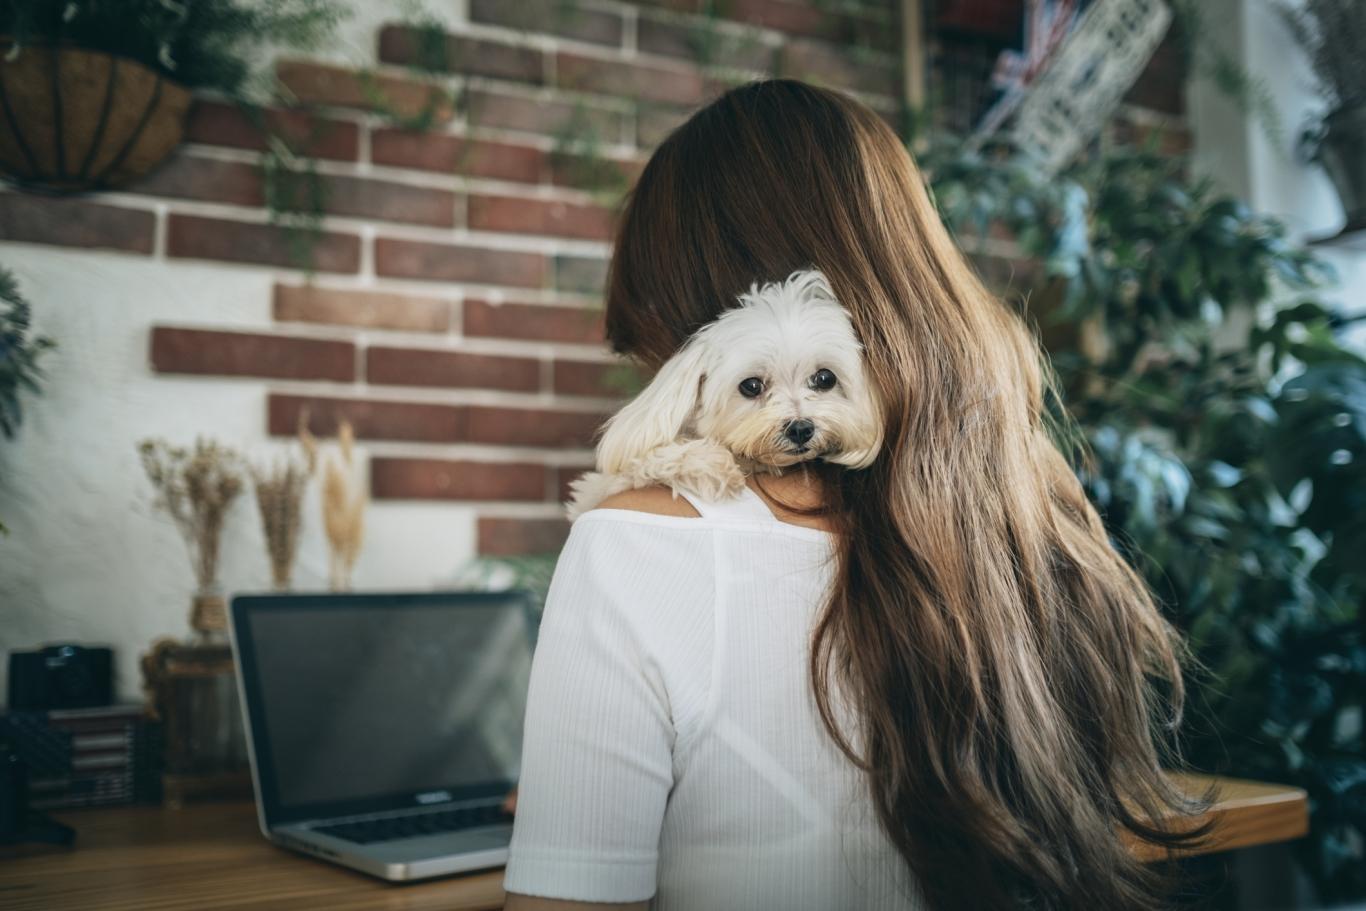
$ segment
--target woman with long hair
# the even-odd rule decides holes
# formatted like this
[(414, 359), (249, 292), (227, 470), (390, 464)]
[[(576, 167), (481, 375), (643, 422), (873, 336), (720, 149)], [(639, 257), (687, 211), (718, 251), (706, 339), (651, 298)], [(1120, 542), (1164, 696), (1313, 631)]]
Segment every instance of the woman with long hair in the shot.
[(654, 487), (616, 495), (575, 522), (549, 593), (534, 668), (516, 820), (506, 881), (511, 911), (610, 906), (670, 909), (1150, 909), (1164, 906), (1162, 878), (1133, 853), (1135, 843), (1177, 846), (1195, 839), (1189, 817), (1204, 808), (1170, 781), (1165, 745), (1182, 709), (1182, 646), (1138, 574), (1116, 552), (1056, 440), (1046, 359), (1023, 320), (986, 290), (939, 220), (911, 156), (881, 117), (849, 97), (794, 81), (773, 79), (732, 89), (685, 122), (655, 151), (625, 207), (610, 268), (605, 327), (614, 350), (656, 368), (752, 285), (816, 267), (850, 314), (884, 412), (884, 443), (874, 463), (858, 471), (817, 463), (777, 476), (754, 477), (741, 499), (713, 504)]

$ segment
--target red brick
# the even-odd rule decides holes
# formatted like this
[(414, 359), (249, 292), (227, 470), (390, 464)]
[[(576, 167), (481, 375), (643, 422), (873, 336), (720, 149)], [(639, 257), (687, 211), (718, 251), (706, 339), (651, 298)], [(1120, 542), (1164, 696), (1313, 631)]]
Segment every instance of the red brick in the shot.
[(555, 469), (556, 501), (563, 503), (568, 501), (571, 495), (570, 484), (586, 472), (592, 470), (591, 466), (583, 467), (560, 467)]
[(328, 176), (324, 178), (324, 202), (327, 213), (360, 218), (414, 223), (438, 227), (454, 227), (457, 194), (450, 190), (356, 177)]
[(197, 100), (191, 108), (186, 127), (186, 141), (261, 151), (267, 148), (267, 136), (262, 127), (274, 130), (296, 153), (332, 160), (357, 160), (359, 145), (359, 129), (357, 124), (316, 117), (300, 111), (264, 110), (261, 123), (255, 122), (241, 107), (216, 101)]
[(445, 404), (310, 397), (282, 394), (270, 394), (268, 401), (268, 431), (274, 435), (293, 435), (296, 431), (300, 414), (306, 409), (309, 417), (308, 426), (312, 432), (321, 436), (334, 436), (341, 418), (349, 419), (358, 438), (369, 439), (448, 443), (461, 441), (464, 437), (465, 417), (463, 407)]
[(369, 328), (444, 333), (450, 326), (450, 304), (442, 300), (409, 295), (366, 291), (333, 289), (314, 286), (289, 286), (276, 284), (274, 288), (273, 308), (275, 320), (342, 325)]
[(784, 45), (779, 55), (779, 72), (782, 76), (796, 78), (856, 91), (891, 96), (895, 96), (898, 90), (898, 68), (890, 60), (874, 59), (860, 60), (830, 44), (802, 39), (794, 39)]
[(556, 74), (559, 86), (570, 89), (630, 97), (659, 102), (689, 105), (699, 104), (703, 97), (703, 80), (699, 71), (692, 67), (667, 67), (616, 60), (604, 60), (561, 51), (556, 58)]
[(875, 10), (836, 12), (821, 3), (800, 3), (787, 0), (729, 0), (720, 9), (720, 14), (730, 19), (802, 36), (822, 38), (845, 47), (869, 47), (887, 51), (896, 50), (900, 34), (898, 23), (884, 11)]
[(558, 290), (577, 293), (599, 295), (604, 291), (607, 276), (608, 262), (604, 259), (566, 255), (555, 256), (555, 286)]
[(534, 554), (553, 554), (559, 551), (568, 535), (569, 527), (567, 520), (555, 519), (535, 519), (488, 517), (480, 517), (477, 523), (478, 551), (483, 556), (512, 556)]
[(640, 16), (637, 28), (637, 46), (640, 51), (698, 62), (704, 66), (723, 66), (727, 68), (757, 71), (768, 71), (772, 69), (775, 49), (752, 30), (717, 29), (709, 23), (685, 24), (674, 21), (666, 21), (648, 16)]
[[(456, 194), (452, 191), (363, 178), (323, 175), (324, 209), (331, 214), (450, 227), (454, 225)], [(256, 207), (264, 204), (263, 176), (259, 166), (242, 162), (225, 161), (184, 154), (174, 157), (145, 180), (131, 187), (130, 191), (159, 196), (219, 202)]]
[(466, 300), (463, 306), (463, 333), (469, 336), (514, 338), (527, 340), (593, 344), (600, 344), (604, 340), (602, 311), (597, 308), (508, 303), (496, 305), (480, 300)]
[(448, 123), (454, 116), (453, 100), (449, 92), (440, 86), (414, 79), (353, 70), (306, 61), (280, 61), (276, 67), (276, 77), (284, 88), (302, 103), (358, 109), (404, 118), (419, 118), (434, 124)]
[(610, 363), (555, 360), (553, 367), (553, 389), (556, 393), (574, 395), (619, 398), (629, 393), (631, 388), (639, 385), (633, 377), (634, 372), (630, 366), (624, 362)]
[(402, 26), (385, 26), (380, 34), (380, 59), (384, 62), (458, 73), (540, 84), (544, 77), (545, 64), (543, 54), (537, 49), (448, 34), (436, 60), (424, 59), (427, 50), (424, 46), (426, 37), (420, 30)]
[(358, 438), (442, 443), (469, 442), (517, 446), (561, 448), (567, 447), (586, 448), (605, 415), (595, 413), (488, 406), (311, 397), (272, 393), (268, 403), (268, 428), (273, 435), (293, 435), (302, 409), (308, 409), (310, 430), (319, 435), (334, 435), (340, 418), (351, 420)]
[(154, 250), (155, 218), (153, 212), (103, 205), (84, 200), (47, 197), (15, 193), (0, 193), (0, 241), (22, 242), (149, 254)]
[(536, 253), (483, 249), (432, 242), (379, 238), (375, 245), (376, 272), (382, 276), (440, 282), (460, 282), (538, 288), (545, 284), (546, 266), (543, 254)]
[(820, 35), (828, 26), (829, 14), (819, 3), (796, 3), (785, 0), (729, 0), (722, 14), (731, 19), (765, 27), (800, 34)]
[(241, 206), (258, 207), (264, 204), (262, 172), (258, 166), (244, 162), (224, 161), (182, 153), (173, 156), (146, 178), (128, 188), (132, 192), (156, 196), (227, 203)]
[(581, 41), (616, 46), (621, 45), (623, 29), (622, 17), (619, 13), (585, 9), (561, 0), (521, 0), (513, 4), (506, 0), (470, 0), (469, 14), (471, 21), (503, 26), (521, 30), (552, 34)]
[(693, 13), (704, 12), (710, 0), (636, 0), (638, 5), (647, 6), (681, 12), (688, 12)]
[[(169, 216), (167, 254), (174, 258), (203, 259), (266, 265), (288, 268), (312, 268), (320, 271), (350, 273), (358, 271), (360, 259), (360, 239), (355, 235), (324, 231), (309, 247), (306, 241), (293, 239), (283, 228), (267, 224), (250, 223), (173, 213)], [(305, 255), (311, 261), (302, 261)]]
[(371, 492), (374, 499), (431, 499), (488, 501), (499, 500), (518, 500), (541, 501), (546, 499), (547, 469), (538, 463), (494, 463), (428, 459), (377, 458), (370, 461)]
[(957, 37), (966, 37), (980, 41), (984, 39), (997, 44), (1010, 44), (1019, 40), (1024, 11), (1020, 0), (977, 0), (971, 3), (955, 2), (935, 5), (932, 24), (933, 30)]
[(588, 157), (555, 151), (548, 159), (550, 181), (556, 185), (603, 192), (619, 190), (624, 191), (635, 183), (644, 167), (644, 161), (604, 155)]
[(546, 447), (591, 447), (595, 431), (607, 416), (601, 413), (561, 411), (542, 409), (519, 409), (490, 406), (471, 405), (467, 407), (466, 439), (472, 442), (517, 446)]
[(492, 127), (551, 135), (561, 135), (576, 119), (607, 141), (614, 141), (622, 135), (622, 114), (599, 107), (523, 96), (488, 88), (469, 88), (465, 97), (467, 118), (471, 124), (482, 127)]
[(531, 358), (507, 357), (446, 350), (423, 350), (387, 347), (370, 347), (367, 352), (366, 381), (373, 384), (439, 387), (485, 388), (535, 392), (540, 388), (540, 361)]
[(153, 369), (161, 373), (196, 374), (223, 376), (241, 376), (279, 379), (349, 381), (355, 380), (355, 350), (350, 342), (248, 333), (162, 327), (152, 329), (150, 358)]
[(604, 207), (544, 200), (479, 194), (471, 194), (468, 199), (467, 224), (470, 229), (530, 234), (552, 235), (595, 240), (608, 240), (612, 236), (614, 216), (612, 212)]
[(656, 105), (642, 106), (638, 112), (636, 120), (637, 132), (635, 139), (637, 145), (643, 148), (651, 149), (664, 141), (671, 132), (683, 124), (693, 114), (693, 109)]
[(450, 135), (381, 128), (373, 133), (371, 141), (371, 159), (375, 164), (538, 184), (545, 170), (545, 152), (533, 147), (481, 140), (472, 140)]
[(1179, 39), (1171, 31), (1160, 45), (1125, 98), (1126, 103), (1173, 115), (1179, 115), (1185, 113), (1185, 92), (1186, 76), (1184, 58)]

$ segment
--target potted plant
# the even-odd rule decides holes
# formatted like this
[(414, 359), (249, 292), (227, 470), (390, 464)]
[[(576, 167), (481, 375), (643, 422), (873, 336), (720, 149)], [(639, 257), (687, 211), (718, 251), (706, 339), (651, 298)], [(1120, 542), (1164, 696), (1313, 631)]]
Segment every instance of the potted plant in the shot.
[(204, 89), (239, 98), (248, 88), (253, 60), (262, 44), (309, 45), (325, 34), (341, 16), (337, 0), (201, 0), (189, 3), (165, 0), (11, 0), (0, 7), (0, 47), (4, 51), (0, 80), (0, 174), (22, 186), (63, 193), (103, 189), (127, 184), (150, 171), (180, 143), (193, 90)]
[(1366, 4), (1358, 0), (1306, 0), (1300, 5), (1279, 4), (1279, 10), (1298, 43), (1304, 48), (1318, 81), (1318, 88), (1326, 111), (1304, 135), (1310, 158), (1323, 166), (1339, 195), (1347, 219), (1342, 234), (1366, 229), (1366, 50)]
[(354, 429), (350, 422), (344, 419), (338, 422), (336, 452), (320, 453), (319, 445), (309, 428), (308, 415), (300, 419), (299, 438), (304, 448), (309, 466), (318, 465), (321, 475), (321, 509), (324, 529), (329, 549), (329, 585), (334, 592), (350, 590), (352, 572), (359, 555), (364, 536), (364, 515), (368, 500), (363, 482), (358, 473), (359, 461), (356, 451)]
[(293, 569), (303, 524), (302, 507), (307, 485), (316, 468), (317, 458), (317, 443), (307, 429), (307, 410), (299, 420), (299, 438), (302, 445), (302, 457), (288, 451), (267, 462), (258, 462), (250, 468), (275, 591), (290, 590)]
[(162, 440), (147, 439), (139, 443), (139, 451), (146, 474), (157, 493), (156, 506), (173, 519), (188, 548), (197, 588), (192, 604), (191, 624), (204, 640), (226, 638), (226, 609), (218, 576), (221, 534), (229, 508), (243, 489), (242, 460), (238, 453), (211, 440), (199, 438), (191, 448), (173, 446)]

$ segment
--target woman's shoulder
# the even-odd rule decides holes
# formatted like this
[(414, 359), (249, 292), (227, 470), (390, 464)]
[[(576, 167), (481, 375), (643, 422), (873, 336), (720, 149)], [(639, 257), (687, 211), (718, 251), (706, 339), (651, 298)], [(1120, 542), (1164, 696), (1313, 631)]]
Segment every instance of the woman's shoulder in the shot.
[(631, 490), (612, 495), (573, 520), (559, 563), (614, 574), (635, 574), (645, 567), (657, 567), (661, 564), (695, 563), (712, 560), (713, 553), (709, 540), (712, 524), (704, 520), (688, 499), (677, 495), (669, 488), (661, 486)]
[(697, 509), (686, 499), (680, 496), (671, 489), (662, 485), (654, 486), (623, 491), (606, 498), (588, 513), (598, 510), (621, 510), (652, 515), (683, 517), (700, 517)]
[[(697, 635), (698, 624), (709, 624), (707, 607), (714, 597), (718, 555), (711, 536), (713, 529), (695, 513), (647, 511), (630, 506), (639, 503), (641, 491), (632, 491), (636, 496), (621, 500), (614, 497), (576, 517), (558, 557), (546, 603), (546, 617), (558, 617), (558, 622), (581, 623), (592, 617), (612, 619), (610, 625), (621, 623), (636, 631), (636, 636), (650, 654), (669, 654), (671, 641), (689, 641)], [(646, 505), (662, 506), (657, 495), (645, 493)], [(671, 491), (661, 488), (664, 499), (671, 499)]]

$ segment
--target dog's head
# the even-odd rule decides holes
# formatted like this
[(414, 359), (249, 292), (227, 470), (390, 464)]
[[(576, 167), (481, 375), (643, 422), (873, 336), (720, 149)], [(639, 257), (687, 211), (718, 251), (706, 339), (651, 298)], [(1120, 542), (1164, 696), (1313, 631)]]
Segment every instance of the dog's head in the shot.
[(737, 456), (780, 468), (816, 458), (858, 469), (872, 463), (882, 442), (882, 417), (875, 392), (866, 380), (861, 348), (846, 310), (836, 301), (825, 277), (818, 271), (798, 271), (785, 281), (752, 287), (733, 308), (702, 328), (662, 367), (650, 384), (607, 423), (598, 450), (598, 468), (615, 473), (643, 454), (681, 438), (705, 438), (720, 443)]

